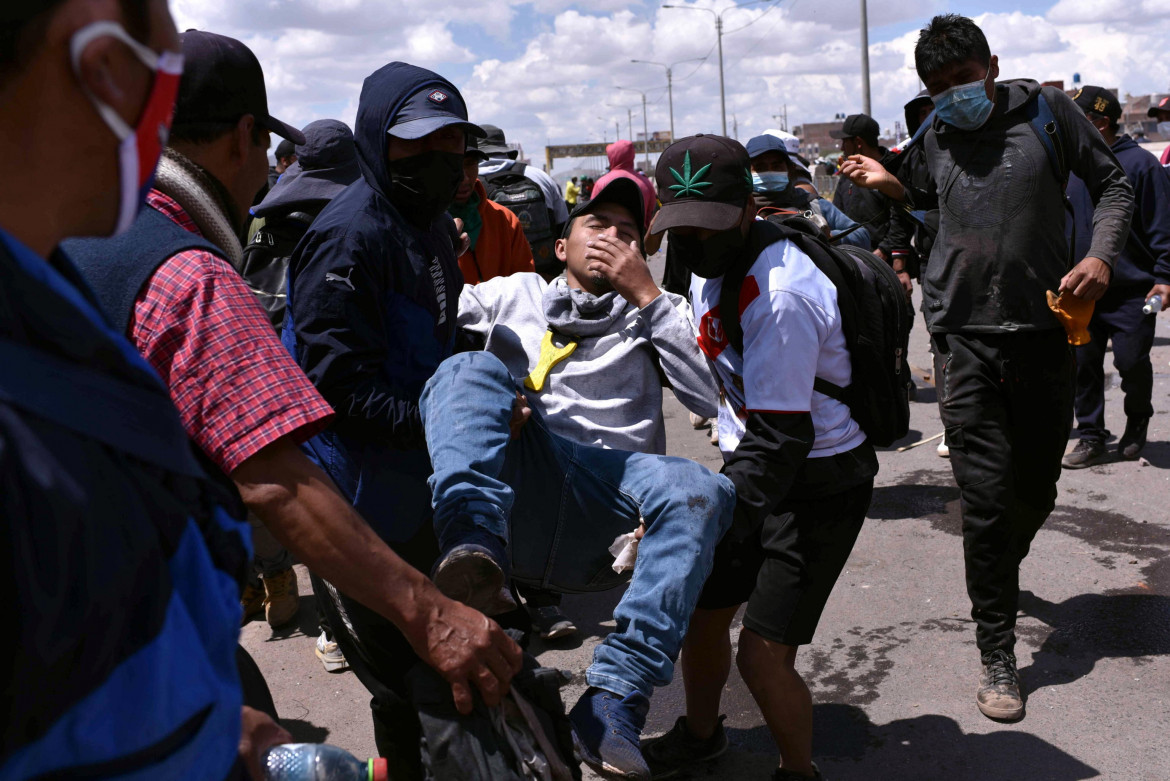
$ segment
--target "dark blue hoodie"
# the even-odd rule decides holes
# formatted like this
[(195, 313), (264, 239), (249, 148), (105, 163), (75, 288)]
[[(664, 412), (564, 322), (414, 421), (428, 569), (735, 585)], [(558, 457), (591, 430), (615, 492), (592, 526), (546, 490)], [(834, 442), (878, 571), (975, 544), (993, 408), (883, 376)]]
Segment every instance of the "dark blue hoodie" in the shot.
[[(1110, 148), (1121, 165), (1134, 191), (1135, 203), (1129, 236), (1113, 268), (1109, 296), (1143, 297), (1155, 283), (1170, 284), (1170, 171), (1163, 167), (1155, 156), (1142, 148), (1127, 135), (1121, 135)], [(1093, 205), (1084, 183), (1074, 176), (1070, 176), (1068, 193), (1074, 208), (1076, 258), (1084, 257), (1088, 252), (1092, 237)]]
[(425, 230), (412, 225), (394, 207), (387, 196), (391, 183), (386, 156), (387, 134), (405, 100), (426, 86), (455, 91), (454, 86), (432, 72), (403, 63), (390, 63), (366, 78), (360, 97), (354, 138), (363, 177), (343, 191), (322, 211), (296, 249), (291, 260), (283, 341), (299, 364), (337, 413), (334, 425), (305, 445), (311, 457), (328, 472), (342, 491), (387, 542), (409, 540), (430, 515), (431, 500), (426, 482), (430, 469), (418, 404), (423, 385), (442, 361), (453, 353), (458, 297), (463, 282), (453, 246), (454, 223), (444, 212)]

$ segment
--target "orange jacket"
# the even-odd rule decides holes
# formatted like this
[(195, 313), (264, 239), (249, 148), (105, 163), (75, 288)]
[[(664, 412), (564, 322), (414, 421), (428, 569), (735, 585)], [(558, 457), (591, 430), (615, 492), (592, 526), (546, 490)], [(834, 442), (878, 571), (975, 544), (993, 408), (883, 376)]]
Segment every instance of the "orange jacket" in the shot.
[(481, 181), (476, 180), (475, 191), (479, 198), (478, 210), (482, 221), (482, 225), (475, 248), (462, 255), (458, 261), (466, 283), (475, 284), (500, 276), (508, 276), (515, 273), (534, 271), (532, 252), (517, 216), (509, 209), (490, 200)]

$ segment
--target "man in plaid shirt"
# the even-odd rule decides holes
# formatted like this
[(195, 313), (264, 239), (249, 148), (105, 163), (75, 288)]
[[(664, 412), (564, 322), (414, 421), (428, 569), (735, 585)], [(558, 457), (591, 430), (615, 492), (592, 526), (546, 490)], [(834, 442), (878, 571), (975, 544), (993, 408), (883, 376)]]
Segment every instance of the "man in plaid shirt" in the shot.
[(520, 665), (520, 651), (495, 623), (468, 607), (443, 597), (423, 574), (406, 564), (383, 542), (338, 491), (331, 479), (305, 456), (298, 446), (327, 426), (334, 413), (280, 344), (265, 313), (230, 263), (242, 254), (236, 235), (253, 196), (265, 182), (270, 131), (303, 142), (301, 133), (268, 115), (260, 64), (242, 42), (209, 33), (190, 30), (181, 36), (186, 65), (170, 140), (145, 209), (129, 232), (115, 239), (69, 243), (67, 250), (89, 280), (115, 326), (120, 327), (163, 378), (191, 439), (236, 485), (245, 504), (308, 567), (399, 627), (420, 657), (447, 678), (460, 711), (471, 711), (471, 685), (477, 686), (489, 704), (497, 702)]

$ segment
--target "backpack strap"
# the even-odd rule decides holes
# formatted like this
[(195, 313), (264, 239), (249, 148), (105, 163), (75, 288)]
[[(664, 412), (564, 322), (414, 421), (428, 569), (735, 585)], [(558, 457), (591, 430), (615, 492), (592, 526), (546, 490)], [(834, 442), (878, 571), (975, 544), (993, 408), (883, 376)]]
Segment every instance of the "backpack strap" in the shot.
[(739, 313), (739, 300), (740, 292), (748, 271), (765, 248), (788, 237), (788, 231), (777, 224), (768, 220), (757, 220), (752, 222), (748, 237), (746, 251), (740, 254), (729, 266), (722, 278), (722, 286), (720, 292), (720, 320), (724, 335), (732, 347), (743, 356), (743, 335)]
[[(838, 299), (842, 317), (842, 329), (846, 336), (847, 347), (852, 350), (852, 319), (846, 311), (854, 302), (847, 282), (828, 253), (830, 249), (817, 243), (824, 241), (815, 233), (816, 227), (803, 218), (795, 217), (778, 224), (769, 220), (754, 221), (748, 240), (748, 250), (733, 262), (724, 274), (720, 296), (720, 319), (725, 338), (743, 356), (743, 333), (740, 321), (739, 296), (747, 272), (763, 250), (773, 244), (786, 239), (796, 244), (832, 282), (838, 291)], [(849, 390), (816, 376), (813, 387), (815, 391), (847, 405)]]
[(1064, 159), (1064, 149), (1059, 126), (1048, 102), (1041, 89), (1034, 100), (1025, 105), (1025, 112), (1031, 127), (1045, 149), (1054, 173), (1062, 185), (1062, 188), (1067, 187), (1068, 177), (1068, 169)]
[(922, 122), (909, 141), (900, 147), (897, 154), (900, 156), (913, 146), (917, 145), (921, 142), (927, 131), (932, 125), (935, 117), (935, 111), (932, 109), (930, 113)]

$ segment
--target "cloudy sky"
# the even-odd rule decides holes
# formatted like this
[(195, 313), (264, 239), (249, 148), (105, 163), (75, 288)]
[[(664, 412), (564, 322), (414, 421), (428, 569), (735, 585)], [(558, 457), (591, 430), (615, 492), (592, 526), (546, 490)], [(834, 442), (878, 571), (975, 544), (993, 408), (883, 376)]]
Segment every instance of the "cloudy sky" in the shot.
[[(271, 113), (297, 126), (322, 117), (337, 117), (352, 125), (362, 78), (387, 61), (402, 60), (436, 70), (460, 87), (475, 121), (497, 124), (537, 162), (543, 162), (545, 144), (613, 141), (615, 120), (627, 138), (627, 106), (634, 107), (634, 131), (641, 132), (641, 96), (618, 86), (646, 91), (650, 131), (669, 129), (664, 68), (630, 62), (636, 58), (668, 64), (707, 57), (674, 67), (675, 136), (720, 131), (719, 85), (713, 14), (662, 7), (656, 2), (545, 0), (171, 0), (179, 30), (195, 27), (240, 38), (257, 53), (265, 71)], [(872, 111), (885, 130), (902, 118), (902, 104), (919, 90), (912, 53), (918, 29), (935, 13), (949, 11), (975, 16), (1001, 60), (1001, 78), (1080, 79), (1137, 95), (1170, 90), (1170, 0), (982, 0), (868, 0)], [(861, 111), (858, 0), (767, 0), (723, 13), (728, 132), (735, 118), (741, 141), (777, 123), (775, 117), (786, 104), (789, 125), (830, 120), (837, 114)], [(676, 4), (720, 11), (733, 5), (726, 0), (676, 0)], [(558, 160), (554, 175), (568, 164)]]

